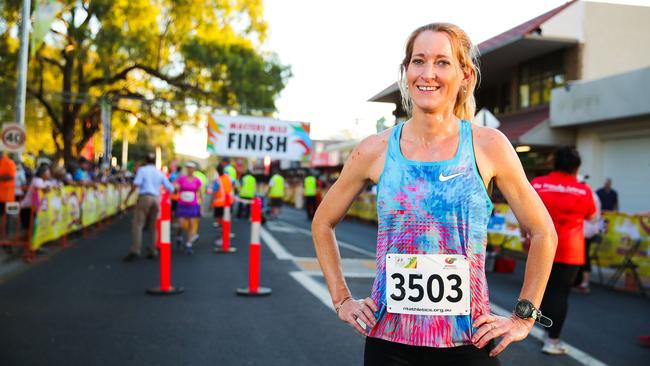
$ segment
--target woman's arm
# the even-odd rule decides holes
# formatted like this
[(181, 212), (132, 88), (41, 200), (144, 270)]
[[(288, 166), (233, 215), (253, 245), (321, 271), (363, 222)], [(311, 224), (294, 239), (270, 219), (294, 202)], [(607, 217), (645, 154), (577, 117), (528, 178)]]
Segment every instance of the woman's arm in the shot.
[[(541, 200), (528, 181), (518, 156), (505, 136), (497, 130), (485, 128), (477, 128), (477, 161), (481, 173), (494, 178), (497, 186), (502, 193), (515, 214), (520, 226), (530, 239), (530, 245), (522, 289), (518, 298), (530, 300), (538, 310), (539, 308), (551, 269), (557, 244), (557, 236), (551, 218)], [(484, 325), (473, 338), (479, 347), (484, 346), (491, 339), (501, 336), (502, 340), (491, 353), (494, 357), (512, 342), (524, 339), (530, 331), (534, 323), (532, 319), (522, 320), (513, 315), (510, 319), (504, 318), (499, 319), (490, 315), (482, 315), (473, 322), (476, 328)], [(518, 300), (513, 298), (512, 302), (513, 308)], [(496, 328), (489, 325), (496, 320)]]
[(366, 335), (366, 331), (360, 327), (356, 321), (357, 317), (370, 326), (374, 326), (375, 320), (372, 312), (377, 310), (376, 305), (369, 299), (361, 301), (349, 301), (351, 295), (344, 278), (340, 254), (336, 240), (334, 228), (343, 217), (352, 203), (369, 179), (375, 180), (383, 166), (383, 157), (385, 153), (386, 143), (385, 134), (371, 136), (363, 140), (353, 151), (344, 166), (339, 178), (330, 189), (319, 206), (312, 223), (312, 232), (316, 253), (322, 270), (335, 308), (340, 318), (350, 324), (360, 333)]

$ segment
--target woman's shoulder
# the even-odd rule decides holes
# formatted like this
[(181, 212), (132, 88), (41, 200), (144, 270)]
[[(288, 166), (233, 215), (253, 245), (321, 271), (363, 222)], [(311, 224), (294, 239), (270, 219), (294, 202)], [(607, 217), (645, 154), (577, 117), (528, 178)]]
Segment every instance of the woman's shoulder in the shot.
[(507, 151), (512, 150), (512, 145), (508, 139), (500, 130), (490, 127), (481, 126), (471, 123), (473, 139), (477, 148), (481, 151), (489, 155), (496, 155), (495, 157)]
[(373, 135), (368, 136), (361, 140), (357, 146), (356, 145), (355, 151), (362, 155), (369, 157), (376, 157), (381, 154), (387, 149), (388, 143), (392, 134), (396, 126), (390, 128)]

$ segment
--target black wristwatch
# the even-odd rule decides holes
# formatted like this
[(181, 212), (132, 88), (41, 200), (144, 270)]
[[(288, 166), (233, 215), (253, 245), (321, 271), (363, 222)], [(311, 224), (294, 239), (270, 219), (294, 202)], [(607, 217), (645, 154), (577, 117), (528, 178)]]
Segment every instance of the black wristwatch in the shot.
[(527, 319), (532, 318), (541, 325), (545, 327), (551, 327), (553, 323), (551, 319), (543, 315), (540, 310), (536, 309), (533, 304), (529, 301), (525, 299), (520, 299), (517, 303), (514, 310), (514, 314), (518, 317), (522, 319)]

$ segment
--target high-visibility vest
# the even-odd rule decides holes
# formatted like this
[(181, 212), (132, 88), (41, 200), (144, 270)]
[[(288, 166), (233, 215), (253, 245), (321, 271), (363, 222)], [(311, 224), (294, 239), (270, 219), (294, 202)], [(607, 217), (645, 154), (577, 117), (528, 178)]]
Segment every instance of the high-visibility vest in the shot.
[(316, 194), (317, 186), (316, 182), (316, 178), (312, 176), (307, 176), (304, 180), (304, 196), (309, 197), (314, 197)]
[(276, 174), (271, 177), (271, 182), (274, 184), (270, 187), (269, 196), (272, 198), (283, 198), (284, 196), (284, 179), (281, 175), (277, 174)]
[(239, 196), (242, 198), (252, 198), (255, 196), (256, 190), (256, 180), (253, 175), (248, 174), (243, 177), (242, 178), (242, 184), (241, 188), (239, 192)]
[(219, 186), (217, 190), (213, 195), (212, 206), (215, 207), (223, 207), (232, 203), (231, 199), (232, 193), (232, 185), (231, 178), (228, 174), (224, 174), (219, 177)]
[(224, 173), (229, 175), (232, 179), (236, 181), (237, 179), (237, 173), (235, 168), (231, 165), (228, 165), (224, 167)]

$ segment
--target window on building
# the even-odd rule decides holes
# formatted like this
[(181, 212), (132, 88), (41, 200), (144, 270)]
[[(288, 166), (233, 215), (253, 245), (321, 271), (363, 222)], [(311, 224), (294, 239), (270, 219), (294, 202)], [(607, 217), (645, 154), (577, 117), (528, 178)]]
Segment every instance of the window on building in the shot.
[(518, 103), (518, 108), (523, 109), (540, 105), (545, 105), (550, 103), (551, 89), (564, 85), (565, 81), (564, 58), (564, 49), (529, 61), (520, 65), (519, 70)]

